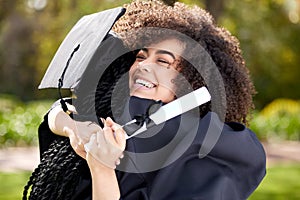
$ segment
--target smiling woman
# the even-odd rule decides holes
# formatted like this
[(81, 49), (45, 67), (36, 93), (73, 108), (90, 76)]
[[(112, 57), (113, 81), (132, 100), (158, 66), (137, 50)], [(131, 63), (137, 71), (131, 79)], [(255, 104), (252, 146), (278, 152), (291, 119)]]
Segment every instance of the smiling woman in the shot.
[(177, 70), (177, 64), (176, 60), (180, 60), (180, 56), (183, 51), (182, 45), (180, 45), (180, 41), (173, 39), (169, 39), (158, 43), (152, 44), (148, 47), (144, 48), (137, 53), (135, 62), (131, 67), (129, 73), (129, 79), (130, 95), (149, 99), (160, 100), (165, 103), (172, 101), (176, 95), (176, 87), (174, 83), (174, 79), (178, 76), (179, 72)]

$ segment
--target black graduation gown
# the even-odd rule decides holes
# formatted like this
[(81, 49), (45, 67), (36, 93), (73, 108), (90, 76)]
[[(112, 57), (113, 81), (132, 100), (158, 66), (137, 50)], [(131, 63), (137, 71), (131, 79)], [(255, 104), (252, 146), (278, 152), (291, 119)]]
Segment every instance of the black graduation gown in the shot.
[[(196, 199), (215, 200), (239, 200), (246, 199), (257, 187), (262, 180), (266, 172), (265, 168), (266, 160), (264, 149), (254, 133), (241, 124), (237, 123), (222, 123), (215, 113), (210, 112), (201, 119), (199, 119), (189, 112), (168, 121), (161, 125), (143, 133), (139, 137), (128, 139), (125, 156), (116, 172), (121, 193), (121, 200), (177, 200), (192, 200)], [(76, 190), (75, 199), (91, 199), (91, 182), (88, 167), (83, 166), (79, 185)], [(134, 105), (129, 108), (131, 116), (145, 112), (151, 102), (152, 101), (133, 97), (130, 101), (129, 105)], [(221, 131), (217, 141), (211, 150), (208, 144), (214, 143), (205, 139), (207, 134), (212, 134), (212, 131)], [(43, 128), (40, 128), (40, 137), (46, 137), (46, 135), (41, 133), (47, 129), (45, 123)], [(207, 155), (198, 157), (201, 147)]]

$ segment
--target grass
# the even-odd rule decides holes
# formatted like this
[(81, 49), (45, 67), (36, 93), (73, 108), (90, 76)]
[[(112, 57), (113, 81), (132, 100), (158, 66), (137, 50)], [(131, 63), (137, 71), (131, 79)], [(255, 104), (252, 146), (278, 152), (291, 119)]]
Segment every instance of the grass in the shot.
[(268, 199), (277, 200), (293, 200), (300, 199), (300, 164), (295, 165), (279, 165), (272, 167), (267, 170), (267, 174), (263, 181), (257, 189), (251, 196), (248, 200), (270, 200)]
[(23, 188), (27, 182), (28, 178), (29, 179), (31, 172), (24, 172), (12, 173), (8, 173), (0, 172), (0, 199), (3, 200), (21, 200), (22, 198)]
[[(279, 165), (272, 167), (267, 170), (267, 174), (263, 181), (257, 189), (251, 196), (248, 200), (270, 200), (268, 199), (277, 200), (293, 200), (300, 199), (300, 180), (299, 182), (300, 174), (300, 164), (296, 164), (292, 165)], [(24, 185), (26, 184), (31, 172), (27, 172), (9, 173), (0, 172), (0, 200), (21, 200)]]

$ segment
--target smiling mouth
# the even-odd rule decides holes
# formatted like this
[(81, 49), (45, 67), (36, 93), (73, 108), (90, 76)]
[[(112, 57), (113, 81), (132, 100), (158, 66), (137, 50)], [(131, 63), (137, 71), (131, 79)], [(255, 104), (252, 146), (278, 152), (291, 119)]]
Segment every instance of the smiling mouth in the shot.
[(135, 84), (138, 84), (145, 87), (150, 89), (156, 87), (156, 84), (153, 83), (142, 79), (136, 79), (135, 82)]

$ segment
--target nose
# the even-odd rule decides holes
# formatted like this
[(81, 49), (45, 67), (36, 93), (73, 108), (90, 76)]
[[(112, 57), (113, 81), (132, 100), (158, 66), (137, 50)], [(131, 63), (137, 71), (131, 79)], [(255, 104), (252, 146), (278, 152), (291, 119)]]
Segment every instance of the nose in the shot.
[[(141, 70), (142, 71), (150, 72), (152, 70), (151, 63), (152, 62), (145, 62), (145, 60), (143, 61), (138, 63), (137, 68)], [(153, 63), (152, 64), (153, 66)]]

